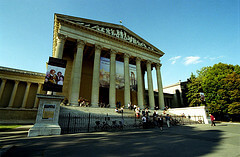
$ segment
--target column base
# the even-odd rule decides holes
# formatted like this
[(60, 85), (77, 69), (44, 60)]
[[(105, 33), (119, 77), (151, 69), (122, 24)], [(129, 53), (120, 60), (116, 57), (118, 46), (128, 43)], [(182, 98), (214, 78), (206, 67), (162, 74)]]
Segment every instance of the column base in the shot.
[(149, 109), (154, 110), (156, 109), (153, 107), (149, 107)]
[(75, 107), (79, 106), (79, 104), (77, 103), (71, 103), (68, 105)]
[(111, 106), (108, 108), (116, 108), (116, 104), (108, 104)]
[(92, 107), (96, 108), (99, 107), (97, 103), (92, 103), (91, 106)]

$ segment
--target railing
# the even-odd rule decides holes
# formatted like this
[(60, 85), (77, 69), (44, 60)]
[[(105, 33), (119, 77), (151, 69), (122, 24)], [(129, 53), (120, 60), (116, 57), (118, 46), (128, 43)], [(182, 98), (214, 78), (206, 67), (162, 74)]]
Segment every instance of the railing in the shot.
[(139, 124), (141, 123), (141, 119), (137, 119), (136, 117), (118, 116), (101, 115), (91, 114), (92, 113), (86, 114), (84, 114), (76, 115), (68, 113), (69, 114), (60, 114), (59, 119), (59, 126), (60, 124), (62, 134), (71, 133), (85, 132), (104, 131), (114, 131), (126, 129), (130, 129), (135, 128), (140, 126)]
[[(60, 114), (59, 119), (59, 124), (61, 128), (61, 132), (62, 134), (75, 133), (86, 132), (113, 131), (118, 131), (131, 129), (142, 128), (142, 122), (141, 118), (125, 116), (123, 114), (120, 116), (111, 116), (107, 114), (105, 115), (99, 115), (88, 113), (90, 114), (82, 114), (78, 115), (69, 113), (65, 114)], [(193, 124), (199, 124), (203, 123), (203, 117), (201, 116), (194, 116), (190, 118), (188, 118), (180, 116), (172, 116), (171, 120), (170, 122), (172, 126), (178, 125)], [(148, 119), (149, 128), (152, 128), (157, 127), (157, 123), (151, 115)], [(164, 117), (164, 119), (164, 125), (166, 122)]]
[(181, 116), (171, 116), (171, 120), (170, 121), (171, 125), (184, 125), (199, 124), (204, 124), (204, 120), (203, 116), (187, 116), (189, 117)]

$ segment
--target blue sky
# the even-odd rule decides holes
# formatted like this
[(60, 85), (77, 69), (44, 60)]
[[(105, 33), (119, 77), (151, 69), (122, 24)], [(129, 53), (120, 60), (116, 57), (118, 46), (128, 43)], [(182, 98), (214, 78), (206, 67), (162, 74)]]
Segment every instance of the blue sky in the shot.
[[(49, 57), (52, 53), (53, 25), (54, 17), (54, 13), (59, 13), (79, 17), (119, 24), (119, 20), (123, 20), (123, 25), (137, 34), (164, 52), (166, 54), (160, 59), (163, 65), (161, 69), (162, 74), (163, 86), (165, 86), (176, 83), (180, 80), (185, 81), (193, 73), (205, 66), (211, 66), (217, 63), (221, 62), (235, 65), (240, 63), (240, 0), (67, 0), (63, 1), (51, 0), (47, 1), (37, 0), (0, 0), (0, 66), (46, 73), (46, 63)], [(154, 88), (156, 88), (156, 80), (154, 79)], [(155, 71), (153, 71), (153, 78), (155, 78)]]

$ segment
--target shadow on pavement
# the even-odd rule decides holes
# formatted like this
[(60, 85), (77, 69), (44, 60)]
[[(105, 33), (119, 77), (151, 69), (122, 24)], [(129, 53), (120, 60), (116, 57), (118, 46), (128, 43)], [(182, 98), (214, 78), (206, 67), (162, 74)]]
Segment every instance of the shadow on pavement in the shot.
[(159, 129), (135, 130), (116, 132), (81, 133), (55, 136), (51, 136), (28, 138), (13, 138), (3, 140), (1, 144), (8, 145), (13, 144), (16, 146), (6, 155), (10, 157), (17, 156), (25, 156), (23, 157), (32, 156), (59, 156), (57, 157), (66, 156), (105, 156), (103, 157), (110, 156), (179, 156), (177, 157), (186, 156), (200, 156), (208, 154), (215, 150), (215, 148), (221, 141), (222, 131), (213, 129), (209, 130), (199, 130), (194, 127), (188, 126), (178, 126), (160, 131)]

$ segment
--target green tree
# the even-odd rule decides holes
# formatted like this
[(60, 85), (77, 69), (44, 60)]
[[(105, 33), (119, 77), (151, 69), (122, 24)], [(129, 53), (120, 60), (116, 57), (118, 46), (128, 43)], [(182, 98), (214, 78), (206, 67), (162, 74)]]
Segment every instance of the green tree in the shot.
[(199, 106), (200, 106), (202, 102), (201, 101), (200, 95), (199, 93), (202, 89), (200, 82), (200, 79), (199, 78), (195, 78), (197, 77), (192, 73), (187, 85), (188, 91), (187, 95), (188, 101), (190, 107)]
[[(198, 76), (196, 77), (192, 75), (190, 79), (191, 80), (188, 84), (189, 91), (187, 95), (189, 102), (189, 106), (198, 106), (202, 104), (199, 101), (198, 95), (201, 89), (205, 96), (206, 103), (208, 106), (210, 112), (224, 114), (228, 113), (233, 114), (239, 114), (240, 106), (239, 102), (240, 102), (240, 65), (231, 65), (220, 63), (211, 66), (207, 67), (203, 67), (201, 70), (197, 71)], [(192, 95), (196, 95), (195, 97)]]

